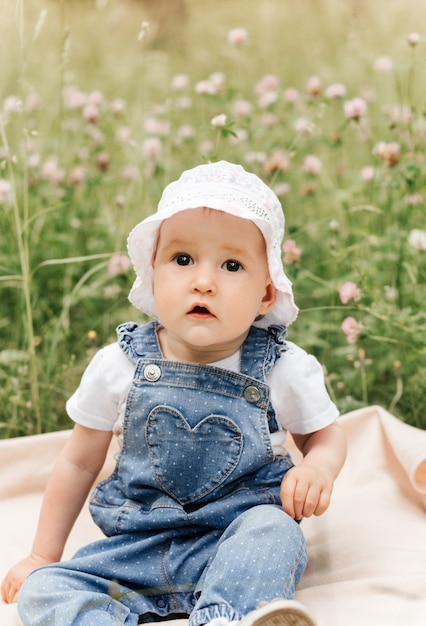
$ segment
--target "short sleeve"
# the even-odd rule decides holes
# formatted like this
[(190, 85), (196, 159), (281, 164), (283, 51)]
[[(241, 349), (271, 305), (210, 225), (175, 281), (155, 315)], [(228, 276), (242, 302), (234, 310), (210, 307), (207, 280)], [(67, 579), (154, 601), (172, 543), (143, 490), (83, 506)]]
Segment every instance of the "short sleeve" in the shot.
[(269, 375), (268, 380), (271, 390), (271, 400), (277, 416), (278, 421), (282, 428), (294, 434), (308, 434), (324, 428), (333, 422), (339, 415), (338, 409), (331, 399), (326, 389), (322, 367), (316, 358), (292, 343), (288, 342), (289, 349), (282, 354), (275, 367)]
[(123, 353), (117, 343), (105, 347), (98, 351), (88, 365), (82, 377), (79, 387), (66, 403), (66, 411), (73, 421), (81, 425), (97, 430), (112, 431), (126, 401), (134, 370), (134, 365)]

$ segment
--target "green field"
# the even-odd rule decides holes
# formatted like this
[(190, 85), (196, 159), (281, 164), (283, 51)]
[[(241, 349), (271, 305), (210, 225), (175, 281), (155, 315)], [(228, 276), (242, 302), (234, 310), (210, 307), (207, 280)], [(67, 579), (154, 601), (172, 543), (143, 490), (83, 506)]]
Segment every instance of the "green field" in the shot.
[(96, 349), (114, 339), (116, 324), (142, 318), (126, 299), (134, 277), (126, 256), (126, 237), (133, 225), (154, 211), (163, 187), (183, 170), (210, 159), (237, 161), (260, 176), (279, 194), (286, 218), (285, 262), (301, 312), (288, 337), (318, 357), (324, 365), (328, 389), (342, 412), (372, 404), (381, 404), (406, 422), (426, 429), (426, 150), (426, 3), (422, 0), (113, 0), (0, 0), (0, 381), (0, 437), (10, 437), (70, 427), (63, 407)]

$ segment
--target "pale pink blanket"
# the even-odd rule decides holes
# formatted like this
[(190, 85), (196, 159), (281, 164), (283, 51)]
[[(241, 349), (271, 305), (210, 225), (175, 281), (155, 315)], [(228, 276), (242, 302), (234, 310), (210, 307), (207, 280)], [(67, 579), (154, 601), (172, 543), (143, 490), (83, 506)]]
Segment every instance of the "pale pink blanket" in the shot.
[[(336, 484), (332, 504), (322, 517), (303, 520), (303, 527), (308, 543), (309, 564), (296, 597), (307, 606), (316, 618), (319, 626), (426, 626), (426, 432), (407, 426), (382, 409), (373, 406), (340, 417), (348, 438), (349, 449), (347, 462)], [(0, 578), (4, 575), (9, 567), (29, 551), (45, 484), (54, 462), (70, 432), (0, 441)], [(67, 545), (65, 557), (70, 556), (80, 546), (100, 537), (100, 533), (91, 520), (86, 507), (78, 520)], [(21, 626), (15, 606), (0, 604), (0, 626)], [(111, 470), (114, 453), (112, 449), (105, 472)], [(184, 626), (187, 620), (179, 620)]]

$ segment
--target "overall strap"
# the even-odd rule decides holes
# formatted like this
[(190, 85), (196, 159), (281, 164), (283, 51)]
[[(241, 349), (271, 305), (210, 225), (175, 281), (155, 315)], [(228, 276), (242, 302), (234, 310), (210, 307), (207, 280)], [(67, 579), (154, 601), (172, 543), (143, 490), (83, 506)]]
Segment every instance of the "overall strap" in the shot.
[[(241, 373), (254, 378), (265, 383), (265, 377), (274, 366), (276, 362), (280, 357), (282, 353), (288, 349), (285, 339), (287, 332), (286, 327), (277, 325), (264, 329), (252, 326), (248, 336), (242, 347), (241, 354)], [(275, 410), (270, 402), (267, 410), (268, 418), (268, 425), (271, 433), (280, 430), (276, 417)]]
[(156, 329), (158, 323), (154, 321), (146, 324), (140, 325), (134, 322), (129, 322), (119, 325), (116, 330), (119, 344), (121, 348), (128, 358), (135, 363), (142, 358), (148, 358), (163, 359), (158, 340)]
[(280, 357), (282, 353), (288, 349), (287, 343), (284, 341), (288, 331), (285, 326), (274, 325), (265, 329), (252, 326), (248, 335), (241, 349), (241, 363), (240, 367), (241, 373), (251, 376), (263, 382), (265, 381), (265, 377), (274, 366), (276, 362)]

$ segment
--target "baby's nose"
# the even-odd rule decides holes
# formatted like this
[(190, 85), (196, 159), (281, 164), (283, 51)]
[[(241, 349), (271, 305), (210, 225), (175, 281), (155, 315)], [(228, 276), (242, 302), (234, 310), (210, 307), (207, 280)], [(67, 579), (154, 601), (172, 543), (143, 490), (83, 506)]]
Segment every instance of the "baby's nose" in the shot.
[(213, 268), (208, 265), (200, 265), (196, 270), (194, 274), (193, 289), (202, 293), (208, 293), (216, 291), (216, 273)]

